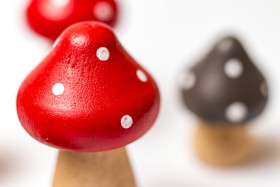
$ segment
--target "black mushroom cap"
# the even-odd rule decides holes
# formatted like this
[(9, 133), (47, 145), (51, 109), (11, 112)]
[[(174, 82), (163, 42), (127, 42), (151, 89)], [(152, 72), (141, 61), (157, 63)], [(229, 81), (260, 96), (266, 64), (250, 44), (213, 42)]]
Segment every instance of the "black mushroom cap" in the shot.
[(231, 37), (227, 37), (218, 42), (206, 57), (197, 64), (191, 69), (185, 72), (183, 77), (181, 90), (185, 105), (202, 120), (212, 123), (233, 124), (241, 124), (259, 115), (264, 109), (268, 100), (268, 92), (267, 83), (263, 75), (254, 64), (247, 54), (239, 41), (235, 38)]

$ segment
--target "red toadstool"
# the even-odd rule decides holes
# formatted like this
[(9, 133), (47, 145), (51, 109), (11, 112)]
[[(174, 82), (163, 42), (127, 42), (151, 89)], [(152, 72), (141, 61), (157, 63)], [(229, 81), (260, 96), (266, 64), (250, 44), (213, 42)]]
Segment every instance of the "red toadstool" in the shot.
[(31, 1), (26, 10), (26, 18), (29, 25), (34, 31), (43, 36), (55, 41), (57, 37), (61, 34), (64, 29), (73, 24), (82, 21), (98, 21), (114, 26), (116, 22), (118, 14), (118, 8), (115, 0), (31, 0)]
[[(124, 148), (118, 149), (138, 139), (148, 131), (155, 121), (159, 110), (159, 94), (157, 86), (151, 75), (130, 56), (121, 45), (112, 31), (108, 26), (95, 22), (81, 22), (70, 27), (64, 31), (59, 40), (47, 57), (29, 74), (22, 84), (18, 92), (17, 101), (18, 116), (23, 127), (31, 136), (42, 143), (62, 150), (59, 154), (54, 184), (58, 186), (77, 182), (74, 176), (77, 175), (85, 180), (88, 186), (105, 183), (112, 187), (120, 177), (119, 186), (134, 186), (133, 178), (124, 178), (125, 173), (131, 177), (130, 172), (129, 162), (120, 160), (120, 158), (126, 159)], [(95, 178), (93, 173), (104, 178)], [(95, 162), (104, 162), (104, 169), (102, 164)], [(81, 152), (94, 152), (92, 153), (79, 153)], [(75, 168), (69, 169), (76, 166), (80, 168)], [(118, 166), (123, 168), (113, 168)]]

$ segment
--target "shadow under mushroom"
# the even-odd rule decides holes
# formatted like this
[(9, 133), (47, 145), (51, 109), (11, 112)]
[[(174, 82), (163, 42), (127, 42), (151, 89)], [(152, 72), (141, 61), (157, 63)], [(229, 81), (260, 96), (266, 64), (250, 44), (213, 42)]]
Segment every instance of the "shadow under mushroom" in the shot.
[(248, 165), (255, 165), (256, 167), (260, 166), (261, 167), (268, 165), (274, 164), (276, 162), (280, 160), (280, 139), (274, 136), (268, 135), (266, 136), (258, 137), (254, 137), (254, 141), (253, 148), (254, 153), (252, 158)]

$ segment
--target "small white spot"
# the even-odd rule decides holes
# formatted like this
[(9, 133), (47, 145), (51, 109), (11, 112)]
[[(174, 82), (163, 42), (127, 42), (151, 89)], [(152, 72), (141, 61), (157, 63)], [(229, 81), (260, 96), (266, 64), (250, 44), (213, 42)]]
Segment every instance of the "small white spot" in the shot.
[(141, 80), (139, 81), (146, 82), (147, 82), (147, 77), (145, 73), (141, 70), (137, 70), (136, 75), (137, 73), (137, 77)]
[(234, 79), (240, 77), (242, 74), (244, 70), (244, 68), (241, 62), (237, 59), (231, 59), (227, 61), (224, 66), (224, 71), (226, 75), (230, 78)]
[(127, 115), (126, 115), (124, 116), (123, 116), (121, 120), (121, 124), (123, 128), (127, 129), (131, 127), (133, 123), (133, 120), (131, 116)]
[(108, 21), (112, 19), (113, 15), (113, 9), (109, 3), (105, 2), (100, 2), (96, 4), (93, 11), (96, 18), (101, 21)]
[(229, 121), (234, 123), (243, 121), (247, 116), (248, 114), (248, 109), (246, 105), (244, 103), (240, 102), (237, 102), (233, 103), (227, 107), (225, 112), (225, 116)]
[(268, 96), (268, 89), (267, 85), (265, 81), (263, 81), (260, 85), (260, 90), (263, 96), (266, 97)]
[(63, 94), (64, 90), (64, 85), (60, 83), (57, 83), (53, 86), (52, 91), (54, 95), (59, 95)]
[(189, 90), (193, 88), (196, 82), (196, 76), (194, 72), (190, 72), (186, 73), (184, 71), (182, 75), (181, 73), (180, 81), (179, 79), (181, 87), (185, 90)]
[(56, 7), (63, 7), (67, 5), (69, 5), (67, 4), (71, 1), (69, 0), (50, 0), (50, 3)]
[(99, 59), (99, 60), (103, 61), (107, 61), (109, 59), (110, 55), (110, 54), (109, 50), (105, 47), (101, 47), (97, 50), (96, 54)]
[(223, 41), (219, 44), (218, 49), (223, 52), (226, 51), (230, 50), (233, 46), (233, 41), (229, 39), (227, 39)]

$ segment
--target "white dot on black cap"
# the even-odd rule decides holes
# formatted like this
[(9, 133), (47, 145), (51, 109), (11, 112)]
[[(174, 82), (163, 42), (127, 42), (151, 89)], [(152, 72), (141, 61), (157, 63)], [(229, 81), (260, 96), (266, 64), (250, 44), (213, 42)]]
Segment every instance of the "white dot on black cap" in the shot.
[(267, 84), (264, 80), (260, 85), (260, 88), (261, 94), (265, 97), (269, 96), (268, 95), (268, 89)]
[(180, 84), (182, 88), (182, 89), (186, 90), (190, 90), (191, 89), (195, 86), (196, 82), (197, 81), (196, 76), (194, 72), (191, 71), (187, 73), (183, 73), (181, 76), (180, 80)]
[(237, 78), (241, 76), (244, 70), (244, 68), (242, 62), (237, 59), (234, 58), (229, 60), (225, 63), (224, 67), (224, 71), (227, 77), (232, 78), (230, 79), (234, 79)]
[(237, 122), (241, 122), (247, 117), (248, 113), (248, 109), (247, 107), (244, 103), (240, 102), (234, 102), (227, 107), (225, 111), (225, 115), (226, 119), (230, 121), (231, 122), (235, 123)]

